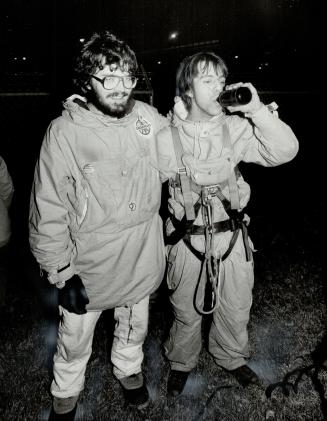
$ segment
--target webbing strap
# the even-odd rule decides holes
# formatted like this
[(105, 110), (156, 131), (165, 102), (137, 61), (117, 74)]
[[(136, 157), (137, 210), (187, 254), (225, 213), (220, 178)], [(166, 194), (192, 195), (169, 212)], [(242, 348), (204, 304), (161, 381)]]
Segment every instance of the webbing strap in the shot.
[(239, 192), (237, 184), (236, 175), (234, 171), (231, 174), (231, 175), (228, 180), (228, 181), (230, 196), (231, 209), (236, 210), (240, 209), (240, 205)]
[[(168, 244), (172, 244), (173, 245), (178, 243), (181, 239), (185, 237), (186, 233), (191, 229), (192, 229), (194, 221), (186, 221), (186, 215), (184, 215), (181, 221), (177, 220), (172, 214), (171, 219), (171, 220), (175, 229), (166, 239), (166, 243)], [(201, 205), (200, 201), (199, 201), (195, 203), (194, 207), (196, 218), (200, 209)]]
[[(240, 209), (240, 202), (239, 193), (236, 176), (236, 172), (234, 169), (228, 179), (228, 183), (230, 196), (231, 209), (236, 210)], [(226, 125), (227, 124), (223, 124), (223, 140), (224, 146), (230, 149), (232, 149), (231, 141), (229, 131)]]
[[(251, 259), (252, 254), (249, 247), (247, 231), (246, 227), (245, 226), (244, 230), (240, 228), (234, 231), (230, 241), (229, 247), (228, 248), (224, 254), (221, 259), (223, 262), (229, 256), (232, 250), (233, 249), (237, 239), (240, 232), (241, 231), (243, 235), (243, 239), (246, 252), (246, 257), (247, 261), (250, 261)], [(198, 260), (203, 261), (205, 260), (205, 253), (199, 251), (192, 246), (191, 241), (190, 235), (186, 235), (183, 239), (184, 243), (188, 248), (198, 259)]]
[(221, 271), (221, 262), (219, 259), (217, 262), (217, 267), (218, 275), (216, 283), (214, 285), (210, 282), (208, 282), (207, 277), (208, 275), (207, 270), (208, 268), (205, 261), (203, 259), (201, 266), (200, 274), (195, 290), (193, 300), (194, 305), (195, 309), (199, 314), (204, 315), (212, 314), (216, 308), (218, 304), (218, 295), (219, 283)]
[(180, 181), (184, 202), (186, 220), (190, 221), (191, 220), (195, 220), (195, 213), (193, 203), (192, 191), (191, 187), (190, 178), (187, 176), (186, 169), (182, 162), (183, 149), (178, 130), (177, 128), (172, 126), (171, 129), (176, 158), (177, 162)]

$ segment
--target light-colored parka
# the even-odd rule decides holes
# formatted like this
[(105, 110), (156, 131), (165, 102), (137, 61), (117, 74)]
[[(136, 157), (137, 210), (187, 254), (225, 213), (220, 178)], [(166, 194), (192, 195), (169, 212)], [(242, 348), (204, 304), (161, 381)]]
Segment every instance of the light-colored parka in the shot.
[(88, 110), (76, 102), (76, 95), (65, 101), (63, 114), (51, 123), (44, 138), (35, 172), (30, 205), (30, 241), (31, 249), (41, 268), (50, 274), (48, 278), (51, 284), (67, 280), (75, 273), (81, 277), (90, 301), (87, 310), (98, 310), (136, 303), (156, 289), (163, 277), (165, 262), (161, 220), (158, 214), (161, 197), (161, 185), (158, 173), (150, 164), (149, 146), (155, 139), (155, 134), (168, 122), (155, 108), (136, 100), (131, 113), (120, 119), (114, 119)]

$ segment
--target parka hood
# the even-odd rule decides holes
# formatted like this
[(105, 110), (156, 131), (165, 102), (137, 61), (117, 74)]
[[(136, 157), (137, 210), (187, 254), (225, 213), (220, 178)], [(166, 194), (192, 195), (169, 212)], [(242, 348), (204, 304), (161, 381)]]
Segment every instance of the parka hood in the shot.
[(200, 133), (204, 130), (210, 133), (217, 130), (217, 128), (225, 122), (227, 117), (224, 111), (222, 110), (210, 120), (206, 121), (192, 121), (187, 119), (187, 112), (183, 103), (182, 100), (178, 101), (178, 99), (174, 106), (171, 118), (172, 120), (172, 124), (176, 127), (182, 127), (182, 129), (188, 136), (195, 137), (196, 133)]

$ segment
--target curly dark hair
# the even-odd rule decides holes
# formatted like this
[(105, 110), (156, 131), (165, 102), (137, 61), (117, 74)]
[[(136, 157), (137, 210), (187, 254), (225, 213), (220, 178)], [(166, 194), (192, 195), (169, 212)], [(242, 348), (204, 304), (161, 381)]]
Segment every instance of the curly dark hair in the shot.
[(99, 70), (103, 69), (105, 65), (117, 64), (122, 70), (127, 70), (130, 74), (135, 75), (138, 67), (137, 60), (135, 54), (127, 44), (112, 33), (108, 31), (103, 31), (98, 33), (94, 33), (83, 45), (75, 61), (73, 81), (74, 85), (84, 94), (88, 92), (87, 87), (90, 80), (90, 76), (94, 74)]
[(198, 75), (199, 71), (199, 63), (204, 63), (203, 70), (207, 70), (210, 64), (212, 64), (218, 73), (222, 72), (223, 76), (227, 77), (228, 73), (227, 67), (224, 61), (221, 57), (216, 54), (212, 52), (200, 52), (190, 56), (186, 57), (180, 64), (176, 74), (176, 95), (181, 97), (188, 111), (190, 110), (191, 106), (191, 100), (187, 93), (192, 87), (193, 79)]

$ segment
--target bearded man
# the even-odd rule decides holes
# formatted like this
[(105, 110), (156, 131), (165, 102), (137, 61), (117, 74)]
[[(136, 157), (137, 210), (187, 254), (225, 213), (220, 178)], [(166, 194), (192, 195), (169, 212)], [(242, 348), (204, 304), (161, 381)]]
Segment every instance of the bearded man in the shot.
[(147, 333), (149, 297), (158, 287), (164, 275), (165, 258), (161, 219), (158, 212), (161, 198), (161, 184), (158, 173), (150, 164), (150, 148), (157, 132), (169, 123), (151, 105), (133, 99), (133, 91), (137, 82), (137, 61), (134, 53), (127, 44), (108, 31), (94, 34), (84, 43), (76, 61), (74, 82), (82, 95), (73, 95), (64, 102), (64, 109), (60, 117), (51, 122), (43, 141), (38, 162), (36, 166), (30, 206), (30, 243), (32, 252), (49, 282), (58, 288), (60, 321), (51, 388), (53, 399), (50, 420), (74, 419), (79, 394), (83, 390), (87, 363), (91, 354), (94, 329), (103, 309), (113, 309), (116, 322), (111, 357), (115, 377), (119, 380), (128, 403), (140, 409), (147, 405), (149, 397), (142, 373), (143, 345)]

